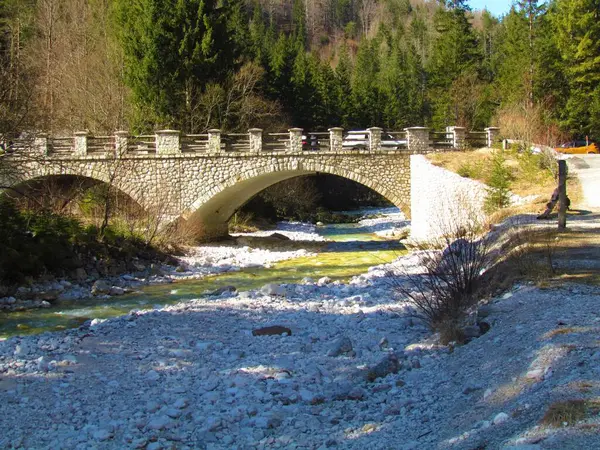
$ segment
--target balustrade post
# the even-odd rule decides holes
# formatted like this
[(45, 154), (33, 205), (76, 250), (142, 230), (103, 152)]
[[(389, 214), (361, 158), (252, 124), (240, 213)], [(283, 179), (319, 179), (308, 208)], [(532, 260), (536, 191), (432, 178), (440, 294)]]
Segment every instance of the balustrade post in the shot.
[(466, 148), (466, 129), (463, 127), (454, 126), (446, 127), (446, 132), (453, 135), (453, 147), (458, 150), (462, 150)]
[(407, 146), (408, 150), (417, 152), (426, 151), (430, 148), (429, 129), (425, 127), (408, 127), (410, 128), (405, 128), (407, 140)]
[(487, 146), (491, 148), (494, 145), (498, 138), (500, 130), (498, 127), (489, 127), (485, 129), (485, 130), (487, 134)]
[(115, 145), (115, 153), (118, 158), (126, 154), (128, 149), (129, 131), (117, 131), (114, 133)]
[(248, 130), (249, 135), (250, 151), (253, 153), (260, 153), (262, 150), (262, 129), (257, 128), (253, 128)]
[(330, 150), (335, 152), (339, 152), (343, 150), (342, 141), (343, 143), (343, 128), (339, 127), (335, 127), (328, 129), (330, 134)]
[(155, 132), (155, 139), (156, 155), (168, 155), (181, 154), (180, 137), (180, 131), (176, 130), (159, 130)]
[(382, 128), (376, 127), (372, 127), (367, 129), (369, 133), (369, 152), (376, 152), (381, 150), (381, 142)]
[(44, 133), (36, 134), (33, 144), (33, 150), (35, 154), (42, 156), (49, 156), (48, 135)]
[(289, 150), (293, 153), (302, 152), (302, 138), (303, 128), (292, 128), (288, 130), (289, 132), (290, 146)]
[(87, 155), (87, 150), (88, 138), (89, 132), (87, 131), (74, 132), (74, 155), (79, 157)]
[(208, 151), (211, 153), (219, 153), (221, 149), (221, 129), (209, 129), (208, 132)]

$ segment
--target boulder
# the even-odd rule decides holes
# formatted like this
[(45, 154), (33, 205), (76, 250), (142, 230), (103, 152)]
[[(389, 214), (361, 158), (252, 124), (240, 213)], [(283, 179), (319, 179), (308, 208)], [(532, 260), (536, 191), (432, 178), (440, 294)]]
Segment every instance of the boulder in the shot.
[(317, 281), (317, 285), (320, 286), (324, 286), (328, 284), (332, 283), (333, 280), (331, 278), (327, 277), (322, 277)]
[(280, 233), (277, 232), (272, 234), (268, 237), (278, 240), (283, 241), (287, 241), (291, 240), (289, 237)]
[(253, 330), (252, 333), (253, 336), (267, 336), (287, 334), (288, 336), (292, 335), (291, 329), (281, 326), (275, 325), (277, 326), (273, 326), (265, 327)]
[(402, 365), (397, 355), (393, 352), (391, 352), (384, 358), (378, 363), (374, 366), (369, 368), (366, 374), (366, 380), (372, 382), (379, 378), (383, 378), (390, 374), (396, 374), (401, 369)]
[(352, 342), (348, 337), (341, 337), (334, 342), (327, 354), (328, 356), (333, 357), (337, 357), (346, 354), (348, 354), (353, 351), (353, 347)]
[(108, 294), (110, 291), (112, 286), (104, 280), (98, 280), (92, 285), (91, 294), (95, 296), (100, 295)]
[(287, 292), (286, 289), (282, 286), (277, 284), (271, 283), (264, 285), (260, 290), (262, 294), (266, 295), (275, 296), (280, 296), (285, 297)]
[(109, 294), (112, 296), (119, 296), (124, 295), (126, 291), (122, 288), (117, 286), (112, 286), (109, 291)]
[(220, 296), (226, 293), (235, 293), (238, 289), (234, 286), (223, 286), (211, 291), (207, 291), (205, 295), (212, 296)]

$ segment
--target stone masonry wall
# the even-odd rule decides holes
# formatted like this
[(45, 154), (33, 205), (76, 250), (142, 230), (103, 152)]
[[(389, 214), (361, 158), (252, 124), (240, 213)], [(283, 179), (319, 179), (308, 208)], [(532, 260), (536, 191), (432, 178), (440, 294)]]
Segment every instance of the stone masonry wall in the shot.
[(463, 177), (432, 164), (422, 155), (412, 155), (411, 160), (411, 203), (412, 207), (411, 238), (417, 241), (426, 241), (446, 233), (450, 230), (462, 226), (468, 226), (472, 224), (481, 224), (484, 220), (483, 205), (486, 194), (486, 189), (483, 183)]
[[(262, 152), (258, 154), (240, 153), (231, 153), (223, 155), (171, 155), (129, 156), (121, 158), (111, 158), (100, 156), (38, 158), (34, 160), (15, 157), (5, 161), (14, 167), (6, 172), (12, 174), (11, 179), (0, 180), (0, 185), (14, 185), (36, 178), (59, 175), (74, 175), (87, 177), (112, 184), (146, 208), (153, 208), (160, 206), (162, 214), (173, 219), (181, 215), (186, 219), (211, 198), (242, 181), (278, 172), (289, 172), (289, 177), (301, 174), (320, 172), (341, 176), (358, 182), (376, 191), (401, 208), (406, 214), (410, 214), (410, 155), (405, 151), (386, 151), (375, 154), (364, 151), (347, 151), (343, 152), (306, 152), (291, 154)], [(248, 199), (255, 193), (248, 193)]]

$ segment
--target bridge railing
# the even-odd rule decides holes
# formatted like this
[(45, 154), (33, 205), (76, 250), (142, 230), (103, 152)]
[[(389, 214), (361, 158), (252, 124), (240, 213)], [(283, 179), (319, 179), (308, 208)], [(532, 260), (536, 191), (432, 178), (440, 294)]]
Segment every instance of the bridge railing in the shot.
[(386, 131), (382, 136), (381, 146), (383, 150), (390, 149), (408, 149), (407, 136), (407, 131)]
[(115, 135), (111, 136), (88, 136), (86, 146), (86, 154), (113, 154), (115, 150)]
[(262, 139), (262, 147), (263, 151), (274, 152), (285, 152), (289, 151), (290, 147), (290, 137), (289, 132), (278, 132), (272, 133), (263, 134)]
[(209, 150), (209, 134), (188, 134), (186, 135), (182, 135), (180, 140), (181, 150), (182, 153), (192, 153), (205, 152)]
[(250, 137), (248, 133), (230, 133), (221, 136), (221, 149), (227, 152), (250, 152), (251, 148), (250, 141)]
[(139, 155), (214, 154), (229, 152), (253, 153), (266, 152), (294, 153), (301, 152), (338, 152), (357, 151), (375, 153), (384, 151), (405, 149), (412, 152), (430, 151), (434, 149), (458, 149), (490, 147), (498, 140), (499, 129), (491, 127), (481, 131), (469, 131), (461, 127), (447, 127), (445, 131), (432, 131), (424, 127), (412, 127), (399, 131), (387, 131), (377, 127), (360, 130), (345, 131), (338, 127), (323, 131), (305, 131), (300, 128), (292, 128), (284, 132), (271, 132), (265, 133), (260, 129), (254, 128), (245, 133), (223, 133), (217, 129), (210, 129), (207, 133), (186, 135), (174, 130), (159, 130), (154, 134), (131, 136), (125, 131), (117, 131), (111, 136), (94, 136), (85, 131), (75, 133), (71, 137), (38, 135), (35, 139), (17, 140), (11, 144), (12, 148), (32, 150), (42, 155), (71, 156), (101, 155), (132, 156)]
[(488, 146), (488, 131), (481, 132), (475, 131), (469, 131), (466, 135), (466, 142), (469, 147), (474, 148), (478, 148)]
[(134, 136), (128, 137), (124, 146), (126, 150), (125, 151), (126, 154), (137, 155), (147, 155), (156, 154), (156, 140), (155, 135), (138, 135)]
[(444, 131), (446, 132), (430, 132), (430, 138), (433, 148), (454, 148), (455, 140), (455, 136), (453, 132)]
[(57, 136), (55, 137), (51, 137), (47, 139), (47, 154), (52, 154), (67, 155), (73, 153), (74, 149), (74, 137), (65, 137)]
[(329, 151), (332, 149), (331, 145), (330, 132), (305, 132), (307, 133), (302, 135), (302, 151)]

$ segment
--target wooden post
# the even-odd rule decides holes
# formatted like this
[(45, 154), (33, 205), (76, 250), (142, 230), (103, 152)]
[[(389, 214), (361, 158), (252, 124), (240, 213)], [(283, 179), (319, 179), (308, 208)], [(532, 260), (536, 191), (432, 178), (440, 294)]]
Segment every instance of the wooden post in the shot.
[(558, 160), (558, 175), (559, 179), (558, 183), (559, 195), (559, 201), (558, 224), (558, 229), (565, 229), (566, 227), (567, 198), (566, 186), (567, 174), (567, 165), (565, 160)]

